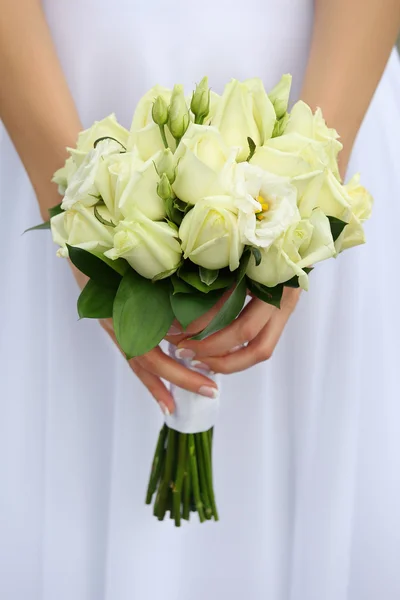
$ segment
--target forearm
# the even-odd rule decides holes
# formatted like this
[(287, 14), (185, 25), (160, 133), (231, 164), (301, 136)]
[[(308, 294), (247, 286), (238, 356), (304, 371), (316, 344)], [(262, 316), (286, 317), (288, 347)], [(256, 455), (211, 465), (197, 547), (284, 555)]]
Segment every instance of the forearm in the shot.
[(345, 169), (355, 138), (384, 69), (400, 28), (400, 0), (315, 0), (315, 17), (311, 49), (302, 92), (302, 98), (313, 107), (320, 106), (329, 125), (336, 128), (340, 134), (344, 149), (341, 154), (342, 170)]
[(3, 122), (10, 135), (32, 183), (38, 198), (42, 215), (48, 219), (47, 209), (59, 201), (56, 186), (50, 182), (53, 172), (62, 165), (66, 157), (66, 145), (74, 146), (78, 133), (81, 128), (79, 118), (57, 57), (47, 24), (39, 0), (1, 0), (2, 17), (0, 21), (0, 75), (1, 79), (0, 102), (0, 111)]

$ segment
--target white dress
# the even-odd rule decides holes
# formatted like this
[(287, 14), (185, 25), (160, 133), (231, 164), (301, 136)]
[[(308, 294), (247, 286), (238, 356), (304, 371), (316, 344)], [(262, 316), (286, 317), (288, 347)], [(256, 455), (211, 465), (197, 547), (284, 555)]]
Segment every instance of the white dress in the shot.
[[(367, 227), (368, 243), (318, 267), (312, 275), (310, 293), (304, 293), (272, 360), (247, 372), (223, 378), (222, 408), (215, 434), (215, 480), (221, 522), (199, 525), (194, 519), (179, 530), (169, 521), (158, 523), (143, 500), (156, 436), (162, 420), (160, 412), (96, 322), (78, 321), (75, 304), (78, 292), (66, 262), (57, 258), (48, 232), (35, 232), (21, 237), (22, 231), (40, 220), (32, 189), (7, 135), (1, 129), (0, 270), (0, 372), (0, 597), (5, 600), (228, 600), (397, 600), (400, 596), (400, 398), (398, 381), (400, 336), (398, 254), (400, 218), (398, 148), (400, 132), (400, 64), (393, 53), (360, 132), (348, 173), (359, 171), (376, 200), (373, 218)], [(114, 111), (127, 128), (136, 102), (153, 84), (182, 82), (188, 90), (207, 73), (216, 92), (231, 78), (262, 77), (268, 89), (287, 71), (294, 75), (294, 98), (298, 95), (307, 58), (313, 18), (313, 0), (186, 0), (46, 0), (45, 9), (65, 73), (85, 127)]]

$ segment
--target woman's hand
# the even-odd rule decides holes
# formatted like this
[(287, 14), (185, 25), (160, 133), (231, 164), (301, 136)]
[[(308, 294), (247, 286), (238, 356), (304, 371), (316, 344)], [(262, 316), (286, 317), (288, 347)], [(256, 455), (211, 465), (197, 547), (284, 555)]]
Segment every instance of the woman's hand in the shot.
[[(162, 378), (181, 388), (212, 398), (218, 393), (216, 383), (204, 375), (185, 367), (164, 353), (158, 346), (142, 356), (128, 360), (129, 366), (157, 401), (164, 414), (171, 414), (175, 407), (173, 397), (162, 380)], [(111, 319), (100, 320), (101, 325), (119, 348), (114, 331)], [(88, 278), (71, 264), (76, 279), (81, 289), (87, 284)], [(202, 322), (193, 323), (195, 330), (199, 330), (205, 327), (207, 323), (213, 316), (217, 309), (210, 313), (208, 318), (203, 318)], [(177, 336), (172, 335), (167, 339), (173, 343)]]
[[(141, 356), (129, 360), (128, 362), (132, 370), (138, 377), (153, 396), (158, 403), (164, 414), (171, 414), (175, 407), (173, 397), (162, 380), (163, 379), (179, 387), (204, 396), (212, 398), (216, 396), (218, 392), (215, 382), (204, 375), (189, 369), (182, 365), (174, 359), (164, 353), (159, 346), (149, 352)], [(119, 348), (115, 335), (111, 319), (108, 319), (101, 322), (101, 324)]]
[(226, 374), (244, 370), (271, 357), (289, 318), (296, 306), (300, 295), (300, 289), (284, 288), (284, 292), (280, 310), (256, 298), (252, 299), (236, 320), (227, 327), (203, 340), (199, 341), (185, 339), (178, 342), (177, 357), (193, 359), (195, 367)]

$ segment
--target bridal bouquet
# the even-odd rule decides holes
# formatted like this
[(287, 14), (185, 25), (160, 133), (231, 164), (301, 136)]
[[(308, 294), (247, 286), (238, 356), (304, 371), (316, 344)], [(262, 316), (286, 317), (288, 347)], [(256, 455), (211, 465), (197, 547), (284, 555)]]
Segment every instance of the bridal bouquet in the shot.
[[(116, 339), (128, 359), (149, 352), (162, 341), (176, 318), (183, 329), (214, 306), (225, 292), (226, 299), (216, 317), (195, 337), (199, 340), (225, 327), (237, 317), (244, 305), (247, 292), (279, 308), (284, 286), (308, 288), (310, 272), (315, 264), (364, 242), (363, 221), (370, 216), (372, 199), (355, 176), (346, 186), (340, 180), (337, 159), (341, 147), (336, 130), (328, 128), (319, 109), (315, 113), (301, 100), (287, 113), (291, 78), (288, 74), (267, 94), (260, 79), (229, 82), (221, 97), (210, 91), (205, 77), (189, 99), (178, 84), (172, 91), (156, 85), (139, 102), (129, 132), (111, 115), (81, 133), (64, 166), (53, 177), (64, 200), (50, 212), (50, 221), (39, 228), (51, 227), (53, 239), (59, 246), (58, 255), (67, 258), (90, 279), (78, 298), (78, 316), (99, 319), (112, 318)], [(146, 503), (154, 502), (154, 513), (161, 521), (168, 510), (177, 525), (196, 510), (201, 521), (218, 518), (212, 479), (212, 439), (219, 398), (207, 399), (175, 388), (176, 412), (168, 416), (160, 433), (151, 471)]]

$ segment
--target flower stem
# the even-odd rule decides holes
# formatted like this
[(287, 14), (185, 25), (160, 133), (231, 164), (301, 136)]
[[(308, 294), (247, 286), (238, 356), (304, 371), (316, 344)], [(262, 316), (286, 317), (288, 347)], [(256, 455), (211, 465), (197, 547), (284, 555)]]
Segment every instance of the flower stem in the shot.
[(196, 456), (196, 452), (194, 434), (188, 434), (188, 441), (190, 461), (191, 479), (192, 480), (193, 492), (195, 502), (200, 521), (200, 522), (204, 522), (205, 518), (200, 492), (199, 479)]
[(173, 490), (173, 497), (174, 511), (175, 525), (180, 527), (181, 511), (182, 489), (186, 466), (187, 442), (187, 434), (179, 433), (179, 441), (178, 458), (175, 484)]
[(209, 432), (204, 432), (200, 434), (202, 439), (202, 446), (204, 454), (206, 469), (206, 475), (208, 491), (212, 512), (215, 520), (219, 519), (216, 505), (214, 491), (213, 487), (212, 466), (212, 458), (210, 444), (210, 436)]
[(160, 476), (160, 478), (156, 496), (154, 504), (153, 511), (154, 516), (158, 517), (159, 513), (159, 509), (161, 496), (163, 485), (164, 476), (166, 460), (166, 453), (165, 448), (161, 459)]
[(190, 519), (191, 490), (191, 482), (190, 461), (189, 456), (186, 457), (185, 471), (183, 483), (183, 501), (182, 518), (186, 520)]
[(168, 428), (168, 434), (166, 456), (166, 461), (164, 475), (163, 479), (161, 483), (160, 496), (158, 515), (159, 520), (163, 520), (167, 509), (168, 493), (170, 487), (173, 471), (175, 455), (175, 449), (177, 432), (175, 430)]
[(165, 442), (167, 435), (167, 426), (165, 423), (160, 432), (153, 460), (149, 482), (146, 497), (146, 504), (151, 504), (152, 497), (157, 488), (157, 484), (159, 480), (161, 472), (162, 464), (162, 457), (164, 453), (165, 449)]
[(201, 497), (204, 503), (205, 515), (207, 519), (211, 519), (213, 514), (210, 501), (208, 490), (208, 482), (206, 473), (205, 454), (202, 447), (202, 438), (200, 432), (195, 435), (196, 452), (200, 483)]
[(169, 148), (168, 143), (166, 136), (165, 129), (165, 125), (159, 125), (160, 132), (162, 139), (163, 142), (166, 149), (168, 149)]

